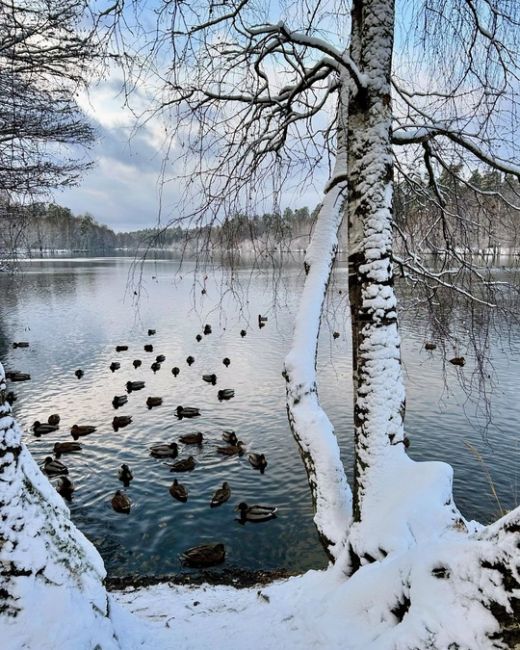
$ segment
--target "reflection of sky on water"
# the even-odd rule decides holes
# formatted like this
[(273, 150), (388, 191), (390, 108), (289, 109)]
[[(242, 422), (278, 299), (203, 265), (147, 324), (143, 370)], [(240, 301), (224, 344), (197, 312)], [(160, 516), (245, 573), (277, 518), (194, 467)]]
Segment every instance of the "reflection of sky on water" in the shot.
[[(68, 431), (75, 422), (97, 425), (97, 433), (83, 439), (83, 453), (64, 457), (78, 489), (70, 508), (75, 521), (100, 547), (111, 573), (163, 573), (179, 571), (177, 554), (189, 545), (216, 539), (226, 542), (230, 564), (254, 568), (286, 567), (297, 570), (323, 564), (323, 555), (314, 530), (305, 473), (286, 421), (282, 365), (292, 327), (290, 314), (302, 283), (299, 267), (288, 268), (278, 280), (278, 295), (273, 299), (271, 271), (252, 275), (248, 267), (238, 270), (240, 285), (250, 290), (235, 301), (227, 285), (222, 291), (220, 270), (213, 279), (200, 275), (195, 285), (188, 268), (175, 279), (171, 260), (145, 263), (138, 312), (132, 304), (133, 288), (127, 288), (129, 261), (121, 258), (102, 258), (91, 260), (31, 262), (22, 277), (0, 276), (3, 291), (0, 352), (7, 368), (31, 371), (33, 381), (12, 386), (19, 396), (15, 409), (25, 427), (55, 411), (62, 415), (62, 431), (39, 438), (26, 436), (32, 452), (40, 462), (56, 440), (71, 440)], [(483, 438), (483, 418), (465, 416), (473, 413), (455, 380), (457, 370), (448, 364), (445, 388), (441, 350), (430, 353), (423, 350), (423, 324), (405, 314), (401, 326), (407, 387), (407, 427), (412, 439), (411, 455), (417, 459), (445, 460), (454, 466), (457, 503), (467, 517), (488, 521), (497, 512), (482, 465), (463, 444), (466, 439), (482, 454), (505, 508), (515, 506), (520, 458), (517, 433), (520, 410), (518, 403), (518, 362), (497, 338), (494, 359), (499, 381), (493, 393), (493, 423)], [(341, 319), (344, 310), (346, 275), (342, 268), (337, 273), (323, 328), (319, 361), (320, 397), (337, 430), (347, 468), (352, 472), (350, 354)], [(167, 489), (173, 478), (163, 464), (147, 454), (151, 443), (176, 439), (183, 432), (202, 430), (208, 442), (203, 448), (182, 450), (181, 458), (192, 452), (198, 464), (194, 473), (178, 476), (191, 492), (187, 505), (172, 501)], [(220, 458), (215, 452), (223, 428), (233, 428), (252, 450), (266, 453), (269, 465), (263, 476), (251, 469), (246, 458)], [(241, 499), (280, 505), (280, 518), (263, 525), (238, 525), (232, 507)], [(109, 498), (118, 487), (117, 468), (124, 461), (133, 468), (135, 479), (128, 490), (135, 506), (128, 518), (111, 511)], [(132, 425), (113, 433), (111, 397), (122, 393), (128, 379), (145, 379), (146, 388), (129, 396), (128, 403), (116, 413), (133, 415)], [(225, 479), (232, 487), (231, 502), (211, 511), (208, 505), (212, 492)], [(200, 406), (201, 419), (177, 421), (173, 411), (178, 404)], [(219, 403), (216, 397), (218, 388), (236, 388), (236, 399)], [(165, 405), (149, 411), (144, 403), (148, 395), (162, 395)], [(167, 356), (162, 368), (155, 376), (149, 366), (159, 352)], [(197, 344), (195, 336), (208, 321), (214, 332)], [(216, 372), (219, 383), (214, 387), (201, 381), (202, 373)], [(12, 340), (30, 340), (29, 350), (12, 350)], [(270, 316), (266, 327), (259, 331), (256, 321), (259, 312)], [(121, 370), (111, 373), (108, 367), (113, 360), (121, 361)], [(129, 344), (129, 352), (115, 353), (115, 344)], [(134, 371), (132, 359), (142, 358), (144, 366)], [(154, 354), (143, 352), (144, 343), (154, 343)], [(190, 369), (184, 361), (189, 353), (197, 359)], [(81, 367), (86, 373), (78, 382), (73, 370)], [(175, 364), (182, 370), (177, 379), (169, 372)], [(227, 370), (220, 362), (225, 355), (233, 361)], [(157, 336), (148, 338), (146, 329), (157, 328)], [(332, 342), (332, 330), (341, 331), (339, 340)], [(520, 336), (516, 330), (512, 340), (518, 347)], [(248, 332), (244, 339), (238, 335), (243, 326)], [(471, 358), (464, 371), (471, 372)], [(207, 295), (199, 293), (205, 283)]]

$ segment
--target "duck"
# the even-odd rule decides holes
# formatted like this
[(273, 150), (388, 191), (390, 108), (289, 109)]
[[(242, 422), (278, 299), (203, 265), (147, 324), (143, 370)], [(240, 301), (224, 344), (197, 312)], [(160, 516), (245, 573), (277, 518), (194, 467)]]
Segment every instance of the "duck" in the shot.
[(126, 384), (126, 388), (128, 393), (139, 390), (143, 389), (145, 386), (145, 382), (143, 381), (128, 381)]
[(81, 379), (84, 375), (84, 371), (81, 369), (77, 369), (74, 374), (79, 379)]
[(160, 354), (156, 356), (156, 361), (159, 363), (163, 363), (166, 359), (165, 355), (161, 354)]
[(195, 467), (195, 461), (192, 455), (187, 458), (180, 460), (173, 464), (169, 466), (171, 472), (177, 472), (192, 471)]
[(240, 331), (240, 335), (242, 338), (246, 336), (247, 335), (247, 331), (243, 329)]
[(72, 436), (75, 440), (79, 437), (88, 435), (96, 431), (96, 427), (89, 425), (80, 425), (74, 424), (71, 429), (70, 432)]
[(117, 395), (113, 397), (112, 403), (113, 407), (117, 409), (118, 408), (122, 406), (128, 402), (128, 395), (124, 395), (118, 396)]
[(208, 335), (212, 333), (212, 330), (211, 325), (207, 324), (205, 324), (203, 331), (203, 333), (204, 335)]
[(50, 476), (64, 474), (68, 474), (68, 468), (60, 461), (49, 456), (45, 458), (43, 466), (43, 472)]
[(225, 430), (222, 435), (222, 439), (232, 445), (236, 445), (238, 441), (237, 437), (235, 432), (231, 430)]
[(181, 370), (177, 367), (173, 367), (171, 371), (174, 376), (177, 377), (179, 375), (180, 371)]
[(180, 557), (182, 563), (186, 566), (197, 568), (200, 567), (207, 567), (219, 564), (225, 561), (225, 549), (224, 544), (220, 543), (215, 544), (205, 544), (187, 549)]
[(148, 329), (148, 336), (152, 336), (156, 334), (156, 330), (154, 329)]
[(195, 432), (197, 433), (186, 434), (179, 437), (180, 442), (187, 445), (191, 445), (196, 444), (201, 445), (203, 440), (203, 436), (202, 432)]
[(264, 454), (250, 453), (248, 456), (248, 460), (254, 469), (258, 469), (263, 474), (267, 466), (267, 462)]
[(28, 373), (26, 373), (18, 371), (9, 371), (5, 373), (6, 379), (8, 379), (13, 382), (16, 382), (27, 381), (31, 379), (31, 375)]
[(465, 359), (462, 355), (461, 357), (455, 357), (449, 360), (450, 363), (457, 366), (461, 366), (461, 367), (465, 365)]
[(200, 409), (195, 407), (186, 407), (179, 405), (176, 409), (176, 414), (179, 419), (186, 418), (191, 418), (195, 417), (200, 416)]
[(115, 348), (116, 352), (120, 352), (127, 351), (128, 349), (128, 345), (117, 345)]
[(150, 448), (150, 455), (156, 458), (176, 458), (178, 454), (178, 447), (177, 443), (174, 442), (170, 443), (162, 443), (154, 445)]
[(128, 465), (126, 464), (122, 464), (118, 471), (118, 476), (119, 480), (123, 482), (126, 488), (133, 479), (133, 475)]
[(240, 522), (245, 523), (246, 521), (259, 522), (266, 521), (276, 517), (277, 507), (256, 504), (251, 506), (244, 502), (242, 502), (234, 509), (240, 513)]
[(111, 500), (112, 508), (117, 512), (127, 514), (131, 511), (131, 501), (129, 497), (124, 493), (119, 490), (117, 490)]
[(437, 345), (432, 342), (427, 342), (424, 344), (424, 348), (429, 351), (435, 350), (437, 346)]
[(48, 418), (47, 423), (54, 426), (58, 426), (60, 422), (61, 419), (59, 415), (57, 414), (51, 414)]
[(151, 410), (154, 407), (161, 406), (163, 401), (161, 397), (153, 397), (149, 396), (146, 401), (147, 408)]
[(213, 385), (215, 385), (217, 381), (217, 379), (216, 374), (212, 373), (214, 374), (208, 374), (202, 375), (202, 380)]
[(169, 489), (169, 491), (172, 497), (181, 502), (187, 502), (188, 496), (188, 490), (183, 485), (179, 483), (177, 479), (175, 479)]
[(224, 364), (228, 368), (231, 362), (229, 358), (227, 357), (225, 357), (222, 362), (223, 362), (223, 366)]
[(136, 370), (138, 368), (142, 365), (142, 361), (138, 359), (135, 359), (133, 362), (133, 366)]
[(32, 426), (33, 433), (37, 436), (44, 435), (54, 431), (58, 430), (59, 426), (46, 423), (40, 423), (39, 421), (35, 421)]
[(123, 416), (114, 416), (112, 424), (114, 431), (116, 432), (121, 428), (123, 428), (129, 425), (132, 421), (132, 416), (125, 415)]
[(244, 451), (244, 446), (243, 442), (239, 440), (235, 445), (231, 445), (224, 447), (217, 447), (217, 453), (224, 455), (230, 456), (235, 455), (243, 455)]
[(29, 346), (29, 342), (25, 341), (21, 341), (17, 342), (13, 342), (13, 349), (20, 348), (28, 348)]
[(70, 501), (72, 497), (72, 493), (74, 492), (75, 488), (74, 484), (71, 479), (67, 476), (60, 476), (57, 481), (55, 485), (56, 490), (65, 499)]
[(161, 363), (160, 363), (156, 361), (151, 364), (151, 368), (154, 373), (154, 374), (159, 370), (161, 369)]
[(340, 333), (336, 331), (334, 331), (333, 334), (333, 339), (335, 340), (339, 338), (340, 337)]
[(189, 355), (186, 359), (186, 363), (190, 366), (194, 363), (195, 359), (193, 356)]
[(53, 449), (55, 457), (58, 458), (65, 453), (72, 453), (80, 451), (82, 448), (81, 444), (77, 442), (55, 442)]
[(218, 397), (219, 401), (228, 400), (234, 397), (235, 393), (234, 389), (222, 389), (218, 391)]
[(210, 505), (212, 508), (221, 505), (229, 499), (231, 495), (231, 491), (228, 483), (223, 481), (222, 487), (217, 489), (214, 494), (211, 500)]
[(145, 344), (144, 347), (144, 351), (147, 352), (153, 352), (153, 345), (151, 344)]
[(109, 367), (112, 372), (114, 372), (119, 369), (120, 369), (120, 363), (118, 362), (112, 362)]
[(258, 316), (258, 324), (260, 329), (264, 327), (268, 320), (268, 317), (264, 316), (263, 317), (260, 313)]
[(15, 393), (11, 391), (9, 391), (6, 395), (5, 399), (8, 404), (12, 406), (13, 404), (17, 399), (17, 397)]
[(197, 334), (195, 338), (197, 342), (200, 342), (202, 340), (202, 336), (201, 334)]

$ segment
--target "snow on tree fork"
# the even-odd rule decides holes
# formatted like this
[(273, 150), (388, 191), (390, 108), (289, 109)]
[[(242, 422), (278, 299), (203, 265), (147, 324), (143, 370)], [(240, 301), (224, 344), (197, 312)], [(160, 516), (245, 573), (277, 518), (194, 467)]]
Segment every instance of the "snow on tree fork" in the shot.
[(103, 583), (105, 572), (102, 560), (93, 546), (75, 527), (69, 519), (69, 512), (59, 495), (37, 466), (22, 441), (22, 431), (12, 415), (10, 406), (6, 399), (6, 386), (4, 369), (0, 363), (0, 603), (1, 623), (0, 638), (8, 638), (13, 647), (39, 648), (76, 647), (74, 643), (83, 643), (82, 647), (94, 648), (97, 644), (105, 650), (119, 648), (108, 614), (108, 599)]

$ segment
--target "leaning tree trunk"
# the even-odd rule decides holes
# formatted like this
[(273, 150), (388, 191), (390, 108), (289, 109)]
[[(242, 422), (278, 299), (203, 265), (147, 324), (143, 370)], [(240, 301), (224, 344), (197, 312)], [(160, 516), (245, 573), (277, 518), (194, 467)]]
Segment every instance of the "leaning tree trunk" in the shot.
[(120, 648), (109, 617), (109, 602), (103, 583), (105, 572), (102, 560), (94, 547), (71, 523), (68, 510), (48, 479), (40, 471), (21, 439), (22, 433), (6, 400), (6, 386), (4, 370), (0, 363), (0, 615), (1, 623), (0, 638), (10, 640), (11, 647), (48, 649), (81, 647), (108, 650)]

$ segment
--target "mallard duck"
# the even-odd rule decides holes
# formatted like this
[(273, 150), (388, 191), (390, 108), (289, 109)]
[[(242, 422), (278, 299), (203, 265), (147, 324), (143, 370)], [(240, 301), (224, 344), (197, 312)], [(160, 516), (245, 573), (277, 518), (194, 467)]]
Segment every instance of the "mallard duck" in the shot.
[(217, 453), (224, 455), (230, 456), (235, 455), (242, 455), (244, 452), (244, 446), (243, 442), (239, 440), (235, 445), (231, 445), (224, 447), (217, 447)]
[(188, 549), (179, 557), (184, 565), (196, 568), (199, 567), (207, 567), (222, 563), (225, 559), (225, 548), (223, 544), (219, 543), (220, 544), (206, 544)]
[(248, 459), (253, 468), (258, 469), (263, 474), (267, 466), (267, 462), (264, 454), (251, 453), (248, 455)]
[(214, 494), (211, 500), (210, 505), (212, 508), (220, 505), (225, 502), (230, 498), (231, 492), (228, 482), (223, 482), (222, 487), (217, 489)]
[(152, 336), (156, 334), (156, 330), (154, 329), (148, 329), (148, 336)]
[(201, 334), (197, 334), (195, 338), (197, 342), (200, 342), (202, 340), (202, 336)]
[(177, 457), (178, 453), (178, 447), (177, 443), (173, 442), (174, 443), (165, 443), (153, 445), (150, 449), (150, 453), (152, 457), (159, 458), (173, 458)]
[(149, 396), (146, 401), (146, 406), (147, 404), (148, 409), (162, 405), (163, 401), (161, 397), (153, 397)]
[(340, 333), (336, 331), (334, 331), (333, 334), (333, 339), (335, 340), (339, 338), (340, 337)]
[(234, 397), (236, 392), (232, 389), (222, 389), (218, 391), (218, 397), (219, 401), (228, 400)]
[(240, 336), (243, 337), (245, 337), (247, 334), (246, 330), (242, 329), (240, 332)]
[(206, 375), (202, 375), (202, 380), (213, 385), (215, 385), (217, 381), (217, 379), (216, 374), (204, 374)]
[(50, 476), (53, 475), (68, 474), (68, 468), (60, 461), (49, 456), (45, 458), (43, 466), (43, 472)]
[(117, 409), (118, 408), (122, 406), (128, 402), (128, 396), (126, 395), (123, 395), (119, 396), (114, 396), (112, 402), (113, 407)]
[(179, 484), (177, 479), (175, 479), (169, 489), (169, 491), (173, 498), (181, 502), (186, 502), (188, 498), (188, 490), (181, 484)]
[(84, 375), (84, 371), (81, 369), (77, 369), (74, 374), (79, 379), (81, 379)]
[(177, 367), (173, 367), (171, 371), (174, 376), (177, 377), (179, 375), (180, 371), (181, 370)]
[(424, 344), (424, 348), (429, 351), (435, 350), (437, 346), (433, 343), (431, 342), (427, 342)]
[(129, 425), (132, 421), (132, 416), (125, 415), (123, 416), (114, 416), (112, 424), (114, 431), (116, 432), (121, 428), (123, 428)]
[(195, 432), (197, 433), (185, 434), (179, 437), (180, 442), (187, 445), (191, 445), (196, 444), (201, 445), (203, 441), (203, 436), (202, 432)]
[(465, 365), (465, 358), (461, 356), (462, 357), (455, 357), (449, 360), (450, 363), (457, 366), (461, 366), (461, 367)]
[(17, 397), (15, 393), (11, 391), (9, 391), (6, 395), (5, 399), (7, 403), (12, 406), (13, 404), (17, 399)]
[(21, 342), (13, 342), (13, 347), (14, 349), (19, 348), (28, 348), (29, 346), (29, 342), (23, 341), (19, 341)]
[(114, 372), (119, 369), (120, 369), (120, 363), (118, 362), (112, 362), (109, 367), (112, 372)]
[(159, 370), (161, 369), (161, 363), (160, 363), (156, 361), (151, 364), (151, 368), (154, 373), (154, 374)]
[(144, 347), (144, 351), (147, 352), (153, 352), (153, 345), (151, 344), (145, 344)]
[(160, 354), (156, 356), (156, 360), (158, 363), (162, 363), (164, 362), (166, 358), (165, 355), (161, 354)]
[(189, 355), (186, 359), (186, 363), (190, 366), (194, 363), (195, 359), (193, 356)]
[(142, 361), (138, 359), (135, 359), (133, 362), (133, 366), (136, 370), (138, 368), (142, 365)]
[(71, 479), (66, 476), (60, 476), (56, 482), (55, 487), (58, 493), (65, 499), (70, 501), (73, 493), (75, 489), (75, 487)]
[(145, 386), (145, 382), (143, 381), (128, 381), (126, 384), (126, 388), (128, 393), (139, 390), (143, 389)]
[(131, 511), (131, 501), (129, 497), (124, 493), (119, 490), (117, 490), (111, 500), (112, 508), (117, 512), (127, 514)]
[(48, 418), (47, 423), (54, 426), (58, 426), (60, 422), (61, 419), (59, 415), (57, 414), (51, 414)]
[(258, 317), (258, 324), (260, 329), (264, 327), (268, 320), (268, 317), (264, 316), (263, 316), (259, 314)]
[(67, 453), (72, 453), (80, 451), (82, 448), (81, 444), (77, 442), (55, 442), (53, 449), (56, 458), (59, 458), (62, 454)]
[(225, 357), (223, 360), (223, 365), (225, 365), (226, 367), (230, 367), (229, 366), (231, 362), (229, 358)]
[(133, 475), (128, 465), (126, 464), (122, 464), (118, 471), (118, 476), (119, 480), (123, 482), (126, 488), (133, 479)]
[(194, 457), (190, 456), (188, 458), (180, 460), (173, 464), (169, 466), (171, 472), (177, 472), (192, 471), (195, 467), (195, 462)]
[(46, 423), (40, 423), (39, 421), (35, 421), (32, 426), (33, 433), (37, 436), (43, 435), (58, 430), (59, 426)]
[(205, 324), (203, 331), (203, 333), (204, 335), (208, 335), (212, 333), (212, 330), (211, 325), (207, 324)]
[(191, 418), (195, 417), (200, 416), (200, 412), (199, 408), (193, 407), (184, 407), (180, 405), (176, 409), (176, 414), (179, 419), (186, 418)]
[(234, 509), (240, 513), (240, 522), (245, 523), (246, 521), (259, 522), (266, 521), (275, 517), (276, 517), (277, 508), (273, 506), (257, 505), (248, 506), (246, 502), (242, 502)]
[(117, 345), (115, 348), (116, 352), (120, 352), (127, 351), (128, 349), (128, 345)]
[(237, 437), (235, 432), (230, 430), (225, 430), (222, 435), (222, 439), (232, 445), (236, 445), (238, 441)]
[(89, 425), (80, 425), (74, 424), (71, 429), (70, 432), (72, 436), (76, 441), (78, 437), (88, 435), (96, 431), (96, 427)]
[(31, 378), (30, 374), (18, 371), (8, 371), (5, 373), (6, 379), (7, 379), (13, 382), (17, 382), (26, 381), (30, 380)]

